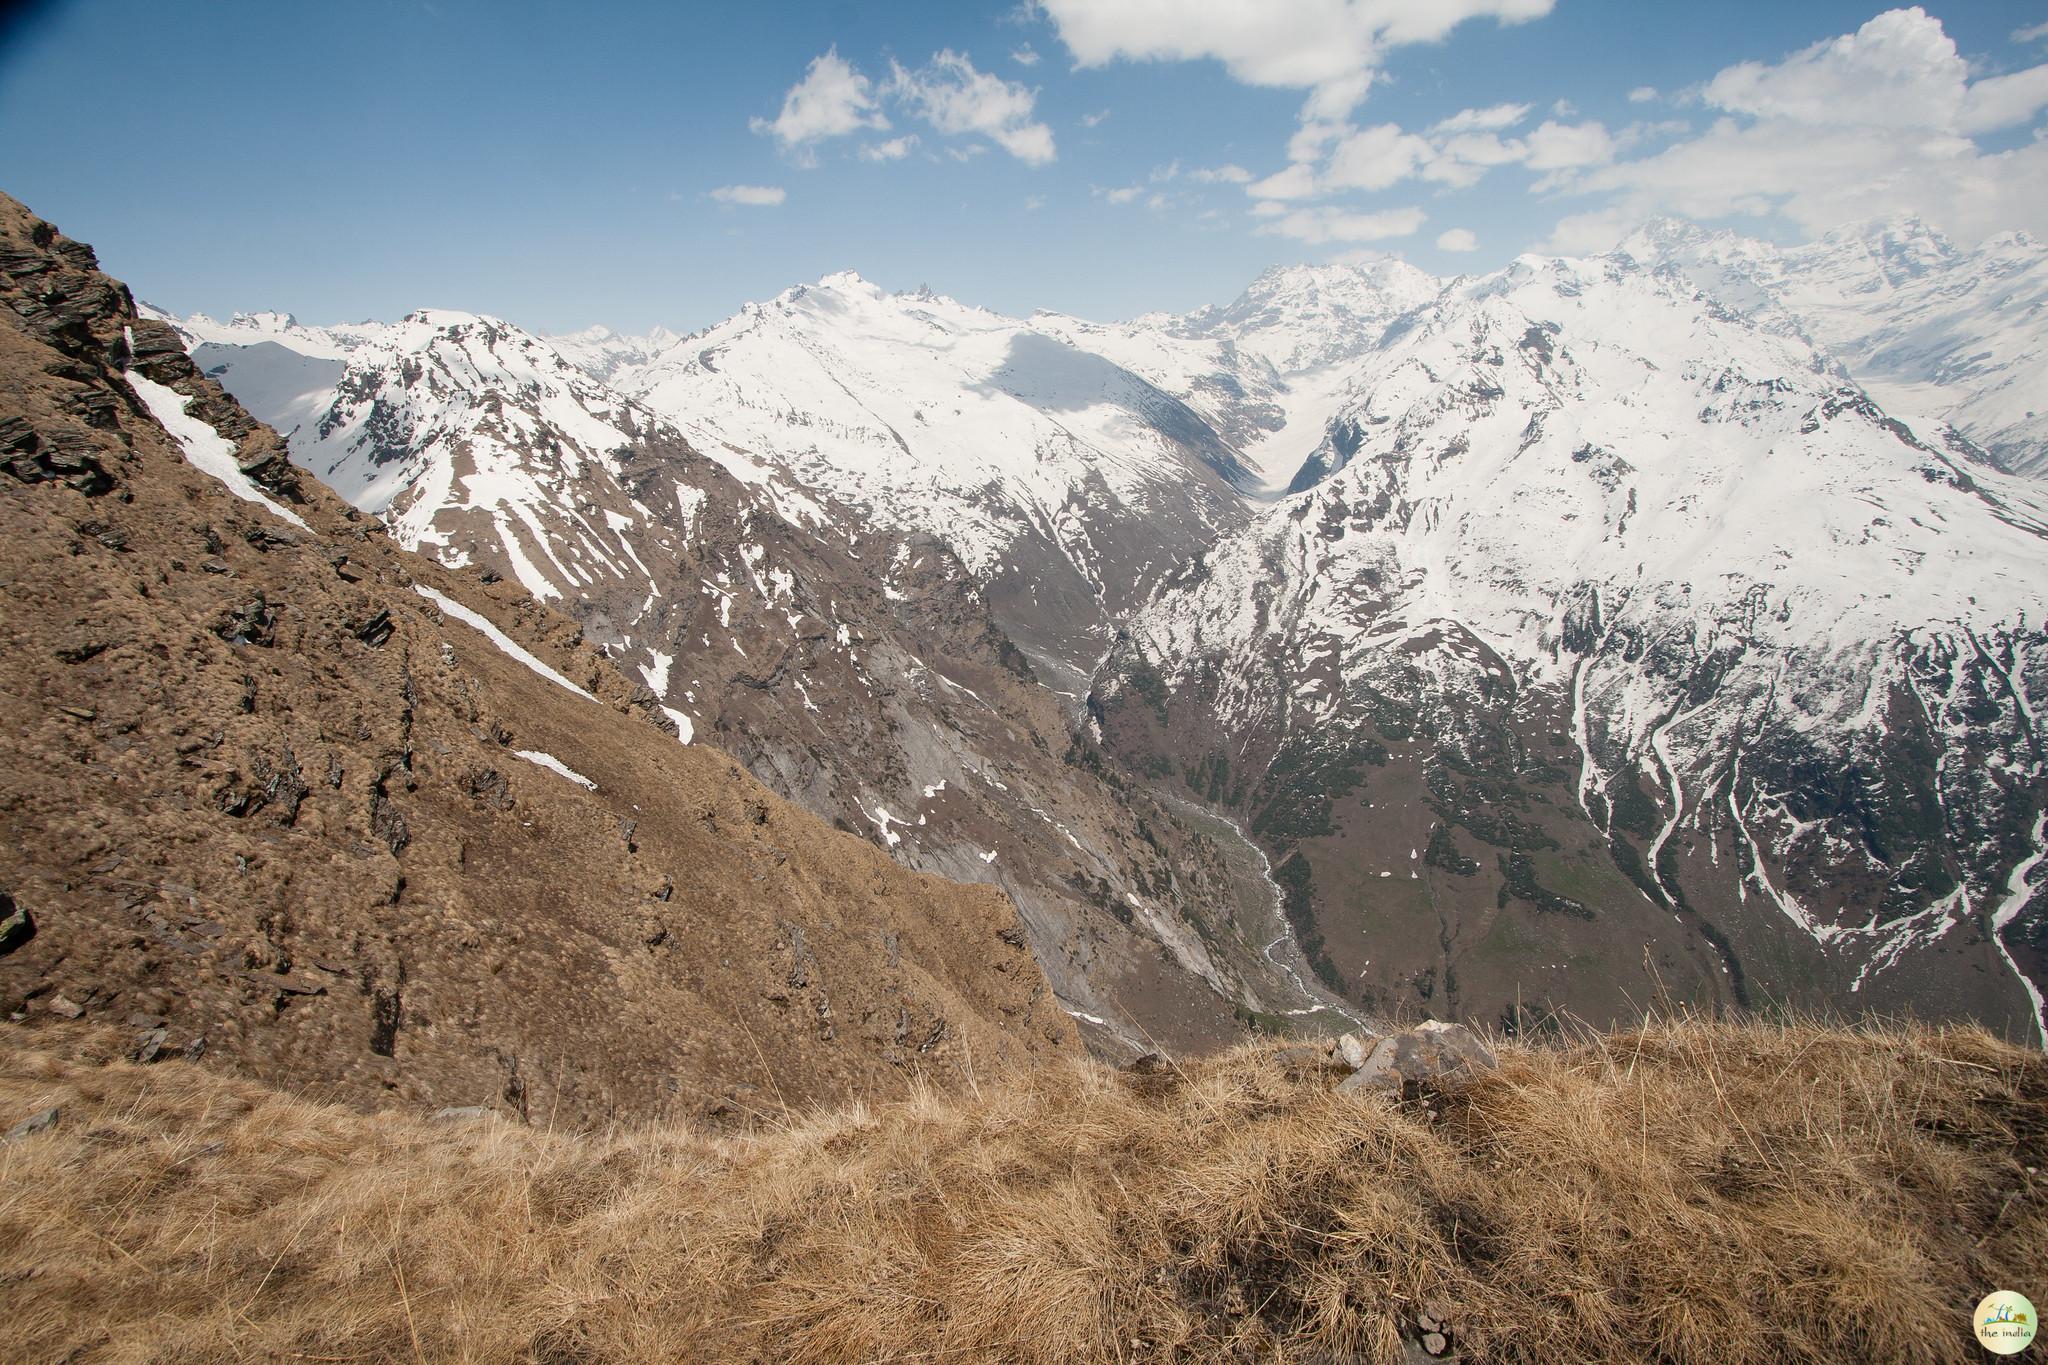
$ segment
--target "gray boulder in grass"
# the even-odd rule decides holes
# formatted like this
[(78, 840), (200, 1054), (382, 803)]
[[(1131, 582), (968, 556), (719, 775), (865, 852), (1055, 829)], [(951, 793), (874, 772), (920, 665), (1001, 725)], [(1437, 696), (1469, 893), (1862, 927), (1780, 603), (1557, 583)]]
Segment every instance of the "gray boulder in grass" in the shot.
[(1357, 1093), (1381, 1090), (1409, 1095), (1425, 1084), (1441, 1087), (1499, 1067), (1497, 1057), (1473, 1031), (1463, 1025), (1438, 1021), (1426, 1021), (1418, 1027), (1382, 1037), (1375, 1043), (1359, 1068), (1336, 1088), (1341, 1092)]

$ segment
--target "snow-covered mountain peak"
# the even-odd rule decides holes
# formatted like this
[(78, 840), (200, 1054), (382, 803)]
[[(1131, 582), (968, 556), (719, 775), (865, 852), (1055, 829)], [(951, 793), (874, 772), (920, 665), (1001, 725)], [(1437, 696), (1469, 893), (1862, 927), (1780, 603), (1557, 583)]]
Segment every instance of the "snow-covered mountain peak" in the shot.
[[(1039, 322), (1014, 319), (925, 290), (892, 294), (849, 272), (792, 289), (680, 343), (618, 379), (621, 391), (676, 424), (699, 448), (786, 471), (798, 482), (892, 525), (936, 530), (973, 570), (993, 576), (1037, 570), (1050, 578), (1018, 590), (1070, 597), (1075, 609), (1058, 614), (1075, 629), (1097, 630), (1107, 601), (1113, 609), (1203, 537), (1243, 516), (1234, 486), (1249, 480), (1231, 447), (1196, 409), (1107, 354)], [(1073, 658), (1098, 652), (1065, 627), (1057, 651)], [(1149, 528), (1112, 544), (1098, 537), (1110, 522)]]
[(1966, 250), (1918, 219), (1901, 218), (1844, 227), (1802, 246), (1779, 247), (1727, 232), (1687, 232), (1650, 225), (1625, 241), (1622, 247), (1640, 260), (1676, 271), (1725, 304), (1752, 314), (1774, 330), (1803, 332), (1828, 348), (1889, 411), (1929, 430), (1945, 421), (2008, 469), (2033, 474), (2048, 472), (2048, 405), (2041, 398), (2048, 369), (2048, 249), (2025, 233), (2007, 233)]
[(1435, 296), (1442, 282), (1398, 258), (1390, 257), (1355, 265), (1295, 265), (1270, 267), (1229, 305), (1206, 307), (1162, 325), (1180, 336), (1226, 339), (1265, 358), (1281, 374), (1296, 373), (1347, 360), (1369, 348), (1390, 321)]
[[(1764, 978), (1786, 951), (1842, 994), (1972, 980), (1944, 961), (2020, 910), (2038, 846), (2042, 762), (2035, 701), (2048, 677), (2048, 497), (2031, 481), (1972, 465), (1897, 420), (1800, 335), (1707, 300), (1685, 276), (1621, 253), (1581, 260), (1522, 260), (1487, 278), (1457, 282), (1389, 328), (1334, 407), (1316, 476), (1166, 583), (1128, 625), (1129, 647), (1104, 686), (1105, 732), (1165, 747), (1146, 759), (1197, 772), (1228, 758), (1232, 779), (1264, 795), (1266, 828), (1300, 832), (1298, 883), (1329, 883), (1318, 922), (1332, 939), (1358, 924), (1453, 925), (1442, 886), (1406, 921), (1400, 889), (1374, 897), (1360, 883), (1405, 865), (1372, 841), (1405, 810), (1419, 814), (1404, 848), (1460, 824), (1488, 861), (1439, 859), (1459, 877), (1501, 876), (1499, 895), (1472, 895), (1468, 933), (1520, 897), (1545, 915), (1611, 920), (1644, 898), (1679, 921), (1697, 911), (1739, 998), (1746, 962)], [(1621, 879), (1599, 904), (1545, 890), (1596, 865), (1604, 847)], [(1296, 814), (1327, 809), (1354, 787), (1365, 793), (1345, 827)], [(1581, 849), (1543, 883), (1532, 869), (1559, 845)], [(1580, 831), (1536, 835), (1525, 822), (1563, 818)], [(1548, 768), (1550, 792), (1527, 796), (1516, 785)], [(1364, 970), (1357, 952), (1326, 980), (1351, 980)]]
[(648, 362), (683, 339), (681, 335), (667, 328), (658, 326), (639, 336), (622, 334), (607, 326), (599, 325), (547, 337), (549, 344), (592, 378), (605, 382), (623, 369)]

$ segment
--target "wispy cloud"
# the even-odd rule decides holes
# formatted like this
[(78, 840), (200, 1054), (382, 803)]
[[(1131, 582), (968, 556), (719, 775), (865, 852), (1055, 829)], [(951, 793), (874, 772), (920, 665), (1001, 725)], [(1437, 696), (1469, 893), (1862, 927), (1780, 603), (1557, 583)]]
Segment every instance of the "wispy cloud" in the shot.
[(1425, 222), (1427, 215), (1419, 208), (1403, 208), (1370, 212), (1358, 212), (1330, 206), (1285, 210), (1276, 216), (1272, 215), (1255, 230), (1260, 234), (1284, 236), (1311, 244), (1372, 241), (1412, 236)]
[[(771, 136), (802, 165), (814, 165), (817, 144), (863, 131), (889, 131), (892, 125), (883, 105), (922, 119), (941, 136), (982, 135), (1027, 164), (1044, 165), (1056, 159), (1056, 144), (1049, 126), (1035, 118), (1036, 90), (977, 69), (967, 55), (944, 49), (923, 66), (911, 70), (892, 60), (889, 80), (878, 85), (837, 53), (836, 45), (810, 63), (803, 78), (786, 92), (777, 118), (753, 118), (749, 125), (758, 135)], [(862, 145), (857, 155), (868, 161), (900, 160), (918, 144), (915, 135)]]
[(1434, 134), (1452, 134), (1477, 131), (1497, 132), (1524, 122), (1532, 107), (1528, 104), (1504, 103), (1480, 108), (1468, 108), (1431, 126), (1429, 131)]
[(913, 71), (893, 62), (886, 93), (904, 103), (942, 135), (983, 135), (1020, 160), (1033, 165), (1049, 164), (1058, 157), (1051, 128), (1035, 118), (1036, 91), (976, 69), (966, 55), (943, 49), (923, 67)]
[(770, 186), (740, 184), (719, 187), (709, 192), (711, 198), (722, 204), (757, 207), (782, 205), (788, 196), (786, 190), (778, 186)]
[(885, 162), (905, 159), (919, 144), (920, 140), (916, 134), (908, 134), (876, 143), (863, 144), (857, 153), (862, 160), (872, 162)]
[(1459, 190), (1476, 184), (1493, 167), (1519, 164), (1552, 174), (1605, 163), (1617, 153), (1620, 141), (1600, 122), (1565, 123), (1551, 118), (1524, 136), (1502, 136), (1529, 118), (1530, 104), (1500, 104), (1463, 110), (1430, 126), (1426, 133), (1414, 133), (1392, 123), (1358, 127), (1347, 121), (1313, 121), (1301, 126), (1288, 143), (1290, 166), (1245, 186), (1254, 199), (1295, 201), (1327, 198), (1353, 192), (1378, 192), (1415, 179)]

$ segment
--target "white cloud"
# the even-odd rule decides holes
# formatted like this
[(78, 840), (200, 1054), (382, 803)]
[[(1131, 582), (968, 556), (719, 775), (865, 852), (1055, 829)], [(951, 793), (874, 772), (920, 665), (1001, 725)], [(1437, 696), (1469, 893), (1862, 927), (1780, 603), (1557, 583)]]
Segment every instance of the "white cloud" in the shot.
[(1024, 202), (1024, 209), (1028, 212), (1034, 212), (1044, 208), (1047, 202), (1046, 198), (1041, 195), (1029, 195)]
[(1081, 115), (1079, 122), (1084, 128), (1093, 128), (1110, 118), (1111, 110), (1105, 109), (1097, 112)]
[(1314, 197), (1321, 192), (1313, 164), (1297, 162), (1286, 169), (1247, 186), (1247, 192), (1255, 198), (1284, 200)]
[(1396, 124), (1384, 124), (1354, 132), (1339, 141), (1331, 153), (1323, 179), (1329, 187), (1341, 189), (1380, 190), (1411, 177), (1434, 154), (1430, 143), (1423, 138), (1403, 132)]
[(1321, 157), (1325, 148), (1348, 130), (1349, 125), (1338, 121), (1312, 121), (1303, 123), (1291, 137), (1287, 147), (1287, 158), (1293, 162), (1313, 161)]
[(1463, 228), (1453, 228), (1442, 233), (1436, 239), (1436, 246), (1440, 249), (1451, 252), (1469, 252), (1477, 249), (1478, 239), (1473, 231)]
[(1518, 140), (1503, 140), (1495, 133), (1466, 133), (1447, 139), (1437, 144), (1436, 153), (1439, 160), (1446, 160), (1478, 167), (1490, 167), (1515, 163), (1525, 160), (1529, 153), (1528, 143)]
[(786, 92), (780, 114), (773, 121), (754, 117), (749, 124), (755, 133), (774, 136), (786, 150), (801, 147), (822, 139), (844, 135), (865, 129), (887, 130), (889, 123), (876, 104), (870, 81), (837, 54), (835, 46), (811, 62), (803, 79)]
[(1702, 101), (1723, 112), (1705, 131), (1648, 156), (1582, 171), (1572, 188), (1608, 194), (1608, 201), (1559, 224), (1551, 243), (1560, 249), (1581, 250), (1612, 244), (1615, 229), (1660, 211), (1699, 218), (1780, 214), (1814, 234), (1849, 221), (1911, 213), (1972, 242), (2000, 230), (2048, 231), (2048, 141), (1987, 154), (1971, 135), (2024, 124), (2048, 103), (2048, 65), (1971, 82), (1969, 67), (1937, 20), (1916, 8), (1881, 13), (1853, 33), (1815, 44), (1772, 64), (1745, 62), (1723, 70), (1702, 88)]
[(2021, 124), (2048, 103), (2048, 64), (2011, 74), (1980, 79), (1970, 86), (1960, 114), (1959, 125), (1965, 133), (1983, 133)]
[(1217, 167), (1198, 168), (1187, 173), (1187, 178), (1192, 181), (1205, 184), (1223, 183), (1240, 185), (1249, 183), (1253, 177), (1248, 170), (1235, 164), (1227, 164)]
[(1112, 205), (1125, 205), (1136, 201), (1145, 192), (1142, 186), (1133, 185), (1100, 191), (1105, 199)]
[(1645, 103), (1654, 101), (1659, 98), (1659, 92), (1655, 87), (1646, 85), (1633, 88), (1628, 93), (1627, 98), (1630, 103)]
[(2048, 21), (2016, 30), (2011, 35), (2011, 40), (2016, 43), (2028, 43), (2048, 39)]
[(908, 134), (877, 143), (863, 144), (858, 153), (862, 160), (873, 162), (884, 162), (904, 159), (919, 145), (920, 139), (916, 134)]
[(1814, 125), (1906, 129), (1930, 128), (1969, 133), (1987, 132), (2020, 123), (2048, 103), (2048, 65), (1969, 83), (1968, 67), (1938, 21), (1917, 8), (1882, 13), (1854, 33), (1812, 46), (1772, 67), (1749, 61), (1722, 71), (1704, 89), (1707, 102), (1734, 113)]
[(1531, 105), (1505, 103), (1483, 108), (1468, 108), (1433, 125), (1429, 131), (1435, 134), (1452, 134), (1470, 132), (1497, 132), (1521, 123), (1530, 112)]
[(892, 61), (892, 75), (883, 92), (904, 102), (940, 133), (948, 135), (977, 134), (986, 137), (1026, 164), (1044, 165), (1057, 159), (1053, 134), (1046, 124), (1034, 120), (1036, 91), (976, 69), (965, 55), (944, 49), (922, 68), (913, 72)]
[(1532, 170), (1564, 170), (1600, 165), (1612, 160), (1615, 152), (1614, 140), (1602, 123), (1593, 120), (1576, 126), (1547, 121), (1527, 135), (1528, 154), (1525, 162)]
[(710, 197), (722, 204), (748, 206), (778, 206), (785, 202), (787, 195), (783, 187), (740, 184), (720, 187), (710, 191)]
[(1093, 68), (1117, 60), (1218, 60), (1244, 84), (1312, 91), (1308, 109), (1317, 117), (1342, 117), (1365, 95), (1388, 50), (1399, 45), (1439, 40), (1466, 19), (1489, 17), (1508, 23), (1537, 18), (1550, 12), (1555, 0), (1256, 0), (1038, 0), (1079, 65)]
[(1258, 234), (1285, 236), (1311, 244), (1370, 241), (1409, 236), (1418, 230), (1426, 220), (1426, 215), (1420, 208), (1405, 208), (1372, 212), (1358, 212), (1330, 206), (1287, 210), (1278, 216), (1264, 215), (1270, 219), (1257, 229)]
[(1041, 61), (1041, 57), (1028, 43), (1010, 52), (1010, 58), (1018, 64), (1027, 68), (1034, 67)]

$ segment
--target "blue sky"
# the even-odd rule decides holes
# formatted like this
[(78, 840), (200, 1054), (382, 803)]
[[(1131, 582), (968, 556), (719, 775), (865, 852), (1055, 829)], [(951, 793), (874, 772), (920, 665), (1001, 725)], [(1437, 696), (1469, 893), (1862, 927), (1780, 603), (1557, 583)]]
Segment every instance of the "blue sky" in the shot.
[(849, 267), (892, 289), (922, 284), (1009, 313), (1043, 307), (1105, 318), (1226, 300), (1267, 265), (1392, 250), (1437, 273), (1493, 269), (1524, 249), (1595, 249), (1642, 215), (1672, 211), (1789, 240), (1872, 213), (1918, 212), (1965, 239), (2015, 227), (2048, 236), (2048, 5), (1939, 3), (1926, 12), (1820, 0), (1675, 6), (1598, 0), (1054, 0), (965, 3), (576, 4), (561, 0), (354, 0), (350, 4), (59, 0), (0, 32), (0, 187), (86, 241), (144, 297), (179, 312), (282, 308), (315, 322), (394, 316), (416, 305), (488, 311), (532, 327), (698, 328), (793, 283)]

